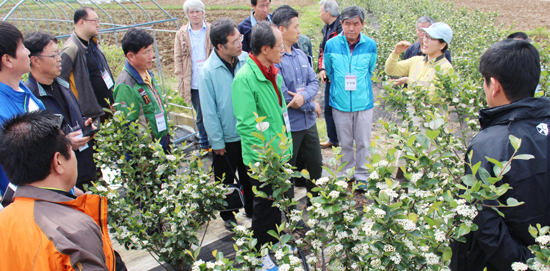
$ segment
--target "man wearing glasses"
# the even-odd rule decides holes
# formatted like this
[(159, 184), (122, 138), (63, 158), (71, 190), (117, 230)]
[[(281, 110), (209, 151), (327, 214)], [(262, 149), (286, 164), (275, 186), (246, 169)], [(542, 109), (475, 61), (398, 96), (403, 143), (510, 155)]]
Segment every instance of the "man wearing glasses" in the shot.
[(106, 100), (112, 104), (114, 100), (112, 90), (114, 83), (113, 77), (105, 55), (98, 46), (96, 37), (99, 31), (99, 18), (93, 8), (89, 7), (81, 7), (76, 10), (74, 16), (75, 29), (64, 45), (64, 52), (61, 56), (62, 60), (61, 64), (62, 68), (60, 77), (70, 83), (70, 88), (78, 100), (81, 106), (82, 112), (85, 117), (94, 118), (100, 117), (105, 118), (103, 108), (110, 108)]
[[(233, 106), (231, 92), (231, 84), (238, 70), (246, 63), (247, 53), (242, 51), (242, 45), (243, 35), (237, 30), (237, 26), (231, 18), (224, 18), (216, 21), (212, 24), (209, 38), (215, 48), (201, 70), (199, 78), (200, 99), (203, 116), (204, 125), (208, 135), (208, 139), (214, 152), (213, 167), (216, 180), (222, 180), (226, 184), (234, 184), (236, 170), (245, 193), (245, 211), (247, 217), (252, 218), (253, 194), (246, 166), (243, 162), (241, 139), (236, 128), (237, 120), (233, 112)], [(220, 212), (221, 217), (225, 222), (225, 228), (230, 231), (233, 227), (233, 223), (237, 223), (235, 217), (231, 211)]]
[(41, 100), (48, 112), (64, 116), (64, 124), (62, 129), (71, 143), (71, 147), (75, 153), (78, 163), (78, 176), (76, 186), (84, 191), (84, 184), (90, 186), (92, 181), (96, 179), (97, 174), (96, 165), (93, 158), (93, 147), (90, 135), (83, 135), (84, 127), (91, 125), (92, 119), (83, 117), (80, 107), (76, 98), (69, 88), (69, 83), (58, 76), (61, 74), (61, 55), (63, 51), (59, 50), (57, 43), (58, 41), (54, 36), (45, 32), (35, 32), (30, 34), (25, 38), (24, 45), (30, 52), (31, 71), (25, 84), (37, 98)]
[[(278, 74), (278, 69), (273, 65), (281, 62), (284, 50), (282, 35), (276, 25), (268, 22), (260, 22), (253, 27), (251, 37), (251, 44), (252, 52), (250, 52), (245, 64), (235, 76), (232, 86), (232, 92), (233, 110), (238, 123), (236, 127), (241, 139), (244, 164), (250, 167), (259, 160), (259, 154), (251, 147), (254, 145), (263, 146), (262, 141), (251, 134), (261, 129), (264, 137), (268, 141), (274, 138), (272, 145), (277, 146), (280, 140), (277, 134), (282, 132), (286, 126), (284, 133), (288, 140), (292, 139), (287, 109), (287, 105), (281, 89), (283, 82), (282, 76)], [(276, 239), (267, 233), (270, 229), (276, 231), (276, 225), (281, 224), (281, 214), (278, 208), (272, 206), (273, 201), (265, 198), (255, 197), (253, 207), (252, 229), (254, 233), (254, 237), (258, 239), (257, 248), (266, 243), (272, 241), (276, 242)], [(260, 187), (261, 183), (255, 179), (251, 179), (251, 183), (269, 196), (273, 193), (271, 186)], [(289, 159), (292, 155), (292, 147), (283, 154), (281, 148), (275, 149), (284, 161)], [(255, 113), (260, 117), (266, 117), (263, 121), (264, 125), (257, 125)]]
[(271, 22), (273, 17), (269, 13), (271, 0), (251, 0), (251, 6), (253, 10), (252, 14), (241, 22), (238, 26), (239, 32), (244, 35), (243, 46), (243, 51), (250, 52), (252, 51), (251, 46), (251, 33), (252, 29), (258, 22), (265, 21)]

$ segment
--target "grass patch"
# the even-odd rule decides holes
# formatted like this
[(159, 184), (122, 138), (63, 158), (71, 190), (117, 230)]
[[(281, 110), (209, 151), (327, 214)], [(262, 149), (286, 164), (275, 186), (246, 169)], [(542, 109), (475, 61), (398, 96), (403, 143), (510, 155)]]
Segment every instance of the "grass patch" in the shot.
[(321, 142), (324, 141), (328, 140), (326, 125), (326, 122), (324, 118), (317, 118), (316, 123), (319, 137)]

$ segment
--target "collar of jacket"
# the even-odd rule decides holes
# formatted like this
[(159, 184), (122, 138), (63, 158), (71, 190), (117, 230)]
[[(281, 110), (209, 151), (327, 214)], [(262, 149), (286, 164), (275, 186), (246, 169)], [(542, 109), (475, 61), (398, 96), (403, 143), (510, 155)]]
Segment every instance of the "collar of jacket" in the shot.
[[(137, 70), (126, 60), (125, 64), (125, 68), (136, 81), (137, 83), (141, 85), (145, 85), (146, 84), (143, 80), (141, 76)], [(147, 71), (151, 77), (151, 79), (154, 79), (154, 75), (151, 71), (147, 70)]]
[[(261, 69), (255, 61), (251, 58), (252, 53), (249, 53), (249, 55), (247, 59), (247, 63), (252, 67), (252, 70), (256, 76), (258, 80), (263, 81), (269, 81), (265, 75), (263, 73)], [(277, 80), (277, 77), (278, 69), (274, 67), (273, 63), (270, 68), (271, 68), (271, 73), (275, 75), (275, 80)], [(268, 69), (266, 68), (265, 68), (266, 70)]]
[[(216, 69), (217, 68), (221, 66), (225, 67), (225, 65), (221, 59), (217, 54), (216, 49), (213, 49), (209, 59), (211, 59), (210, 61), (212, 68)], [(237, 57), (239, 62), (246, 61), (248, 54), (243, 52)]]
[[(28, 80), (33, 83), (29, 88), (33, 94), (39, 93), (37, 94), (42, 97), (46, 96), (50, 96), (36, 80), (32, 75), (30, 72), (29, 75)], [(56, 77), (55, 80), (59, 85), (66, 88), (70, 88), (70, 86), (68, 82), (59, 77)], [(37, 85), (38, 89), (34, 89)]]
[(330, 30), (336, 31), (337, 27), (340, 23), (340, 15), (338, 15), (335, 21), (331, 24), (325, 24), (327, 25), (327, 29)]
[[(89, 47), (82, 43), (80, 39), (77, 35), (75, 31), (73, 29), (72, 36), (71, 34), (73, 41), (78, 45), (76, 46), (83, 47), (80, 49), (86, 49)], [(94, 42), (97, 46), (98, 42), (97, 37), (92, 37), (90, 40)]]
[(488, 127), (496, 125), (506, 124), (524, 119), (550, 117), (550, 99), (545, 97), (537, 98), (530, 97), (518, 100), (509, 104), (481, 110), (479, 114), (479, 119), (482, 130)]
[(435, 64), (445, 58), (445, 54), (444, 53), (438, 57), (430, 63), (429, 63), (428, 58), (428, 56), (426, 55), (424, 56), (423, 61), (428, 62), (428, 64), (432, 64), (432, 65)]

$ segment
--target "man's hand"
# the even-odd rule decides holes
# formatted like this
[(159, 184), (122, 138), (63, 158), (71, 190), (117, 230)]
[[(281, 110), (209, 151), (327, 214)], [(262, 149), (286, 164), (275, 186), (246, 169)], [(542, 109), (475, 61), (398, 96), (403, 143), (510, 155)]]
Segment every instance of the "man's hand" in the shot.
[(226, 150), (224, 147), (223, 149), (215, 150), (213, 150), (216, 155), (224, 156), (223, 155), (225, 154)]
[(411, 45), (411, 43), (407, 41), (401, 41), (397, 43), (393, 52), (398, 55), (406, 51)]
[(391, 79), (389, 80), (394, 82), (394, 85), (399, 85), (406, 84), (408, 80), (409, 77), (402, 77), (398, 79)]
[(326, 73), (325, 70), (321, 70), (319, 73), (319, 74), (321, 78), (322, 83), (326, 83), (327, 81)]
[(287, 106), (287, 107), (291, 107), (295, 109), (297, 109), (303, 105), (305, 101), (304, 102), (304, 97), (300, 94), (294, 93), (289, 91), (288, 93), (292, 96), (293, 96), (293, 98), (289, 103)]
[[(92, 125), (91, 128), (92, 126), (92, 130), (94, 130), (98, 127), (96, 127), (92, 124), (92, 120), (93, 119), (89, 118), (85, 121), (84, 126), (87, 126)], [(94, 138), (96, 134), (95, 134), (90, 138)]]
[(321, 109), (320, 104), (316, 101), (314, 101), (315, 105), (315, 109), (314, 111), (317, 115), (318, 119), (321, 115)]
[(89, 136), (78, 138), (77, 136), (81, 135), (82, 133), (82, 131), (80, 130), (78, 131), (72, 132), (67, 135), (67, 136), (71, 143), (71, 146), (73, 150), (77, 150), (81, 147), (85, 146), (90, 139), (90, 137)]

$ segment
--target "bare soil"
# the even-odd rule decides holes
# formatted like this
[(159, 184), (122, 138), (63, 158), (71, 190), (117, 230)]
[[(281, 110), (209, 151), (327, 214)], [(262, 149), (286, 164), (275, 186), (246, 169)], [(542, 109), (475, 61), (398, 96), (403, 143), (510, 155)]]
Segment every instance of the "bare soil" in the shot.
[(498, 12), (497, 22), (502, 24), (506, 27), (512, 27), (512, 30), (533, 30), (539, 27), (545, 27), (550, 29), (550, 0), (531, 0), (527, 1), (523, 0), (500, 0), (496, 1), (478, 0), (447, 0), (450, 2), (454, 3), (456, 7), (466, 8), (472, 10), (478, 9), (484, 12)]

